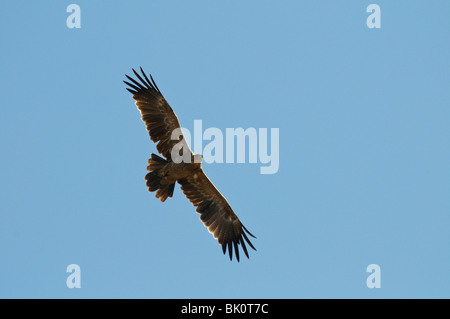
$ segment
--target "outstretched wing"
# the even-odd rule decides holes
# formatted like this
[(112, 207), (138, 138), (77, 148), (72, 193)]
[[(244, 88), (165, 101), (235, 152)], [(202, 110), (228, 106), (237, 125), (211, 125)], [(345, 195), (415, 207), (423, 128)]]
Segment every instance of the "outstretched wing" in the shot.
[[(132, 82), (123, 81), (130, 87), (126, 89), (133, 94), (133, 98), (138, 109), (146, 126), (152, 141), (157, 143), (156, 147), (159, 152), (168, 159), (171, 159), (171, 151), (174, 146), (181, 141), (183, 141), (181, 149), (192, 153), (188, 146), (182, 134), (179, 122), (177, 117), (170, 106), (165, 99), (150, 74), (150, 81), (141, 67), (142, 77), (133, 69), (135, 75), (139, 81), (136, 80), (127, 75), (125, 76)], [(180, 139), (171, 139), (173, 130), (178, 130), (176, 136)]]
[(196, 211), (200, 214), (200, 219), (217, 240), (222, 247), (224, 255), (228, 247), (230, 260), (232, 260), (233, 248), (234, 248), (237, 260), (239, 261), (239, 251), (238, 247), (240, 244), (248, 259), (249, 257), (245, 242), (252, 248), (256, 250), (250, 241), (246, 234), (255, 238), (243, 225), (224, 197), (217, 189), (202, 170), (200, 170), (186, 178), (178, 180), (181, 185), (183, 192), (193, 205), (197, 207)]

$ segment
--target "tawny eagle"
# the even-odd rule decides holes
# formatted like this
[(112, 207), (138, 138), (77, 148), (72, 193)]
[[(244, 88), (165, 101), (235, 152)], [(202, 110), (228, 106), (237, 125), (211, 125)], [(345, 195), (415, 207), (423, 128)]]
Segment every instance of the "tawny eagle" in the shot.
[[(156, 196), (163, 202), (169, 197), (173, 196), (174, 187), (176, 182), (180, 184), (183, 192), (195, 207), (204, 225), (214, 237), (222, 247), (223, 253), (228, 249), (230, 260), (232, 260), (234, 246), (236, 258), (239, 262), (239, 244), (248, 258), (249, 257), (245, 242), (255, 250), (247, 235), (254, 237), (243, 225), (227, 201), (205, 174), (201, 167), (201, 156), (194, 155), (187, 145), (183, 136), (179, 133), (177, 139), (172, 139), (172, 132), (176, 131), (181, 132), (180, 124), (176, 115), (159, 90), (151, 75), (149, 79), (141, 68), (142, 76), (132, 69), (139, 82), (127, 75), (126, 76), (130, 82), (123, 81), (130, 87), (126, 89), (133, 94), (133, 98), (153, 142), (157, 143), (156, 148), (166, 159), (152, 153), (147, 168), (149, 172), (145, 177), (149, 192), (156, 192)], [(173, 147), (184, 141), (180, 152), (189, 152), (188, 161), (172, 161)]]

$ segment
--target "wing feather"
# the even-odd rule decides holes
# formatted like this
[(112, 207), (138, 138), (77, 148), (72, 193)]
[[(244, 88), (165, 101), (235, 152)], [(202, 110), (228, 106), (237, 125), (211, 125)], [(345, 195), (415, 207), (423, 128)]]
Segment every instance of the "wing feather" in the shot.
[(252, 248), (256, 250), (247, 236), (256, 237), (246, 229), (232, 209), (225, 198), (217, 189), (201, 169), (188, 177), (178, 180), (184, 193), (193, 205), (197, 207), (196, 211), (200, 214), (200, 218), (204, 225), (214, 237), (222, 247), (223, 252), (225, 255), (227, 250), (231, 261), (233, 257), (233, 248), (237, 260), (239, 261), (239, 246), (241, 246), (247, 258), (249, 258), (248, 251), (245, 242)]
[(151, 75), (150, 76), (150, 81), (141, 67), (140, 69), (142, 76), (133, 69), (133, 72), (138, 80), (136, 80), (126, 74), (128, 81), (123, 82), (129, 86), (127, 90), (133, 94), (133, 98), (138, 109), (149, 133), (150, 137), (153, 142), (157, 143), (156, 148), (165, 157), (170, 160), (172, 148), (181, 141), (183, 141), (183, 149), (193, 154), (187, 144), (183, 135), (181, 135), (178, 140), (172, 140), (172, 132), (176, 129), (180, 130), (180, 125), (176, 115), (161, 93)]

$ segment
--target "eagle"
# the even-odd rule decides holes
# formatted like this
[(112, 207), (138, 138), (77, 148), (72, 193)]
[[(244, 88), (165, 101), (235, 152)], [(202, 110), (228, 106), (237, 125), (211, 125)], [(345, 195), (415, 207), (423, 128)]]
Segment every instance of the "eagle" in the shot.
[[(233, 247), (238, 263), (239, 261), (239, 246), (241, 246), (244, 253), (249, 258), (246, 242), (253, 250), (257, 251), (247, 236), (255, 238), (241, 222), (225, 198), (217, 189), (204, 172), (201, 166), (202, 156), (191, 151), (182, 133), (178, 118), (162, 94), (151, 75), (149, 80), (141, 66), (142, 76), (132, 68), (137, 80), (125, 74), (126, 78), (131, 82), (123, 81), (128, 87), (126, 88), (131, 94), (145, 124), (151, 139), (156, 144), (156, 148), (163, 158), (153, 153), (149, 159), (147, 168), (148, 172), (145, 177), (147, 187), (150, 192), (156, 192), (155, 196), (163, 202), (168, 198), (172, 198), (176, 182), (181, 185), (181, 189), (200, 215), (200, 220), (222, 247), (224, 255), (228, 249), (230, 261), (233, 257)], [(176, 160), (174, 154), (183, 156), (183, 161)], [(180, 132), (177, 138), (173, 138), (173, 132)]]

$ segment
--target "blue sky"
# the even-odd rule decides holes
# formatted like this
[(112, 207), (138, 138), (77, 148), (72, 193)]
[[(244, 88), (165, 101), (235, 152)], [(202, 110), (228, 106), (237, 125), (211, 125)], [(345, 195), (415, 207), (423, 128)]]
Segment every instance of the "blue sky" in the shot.
[[(448, 1), (354, 1), (171, 1), (76, 1), (81, 9), (81, 29), (69, 29), (66, 25), (68, 1), (4, 1), (1, 12), (0, 89), (2, 114), (0, 118), (1, 173), (0, 194), (0, 298), (449, 298), (450, 240), (450, 59)], [(229, 261), (200, 221), (195, 210), (177, 187), (173, 198), (163, 204), (147, 191), (144, 180), (148, 156), (156, 151), (129, 93), (125, 90), (124, 75), (141, 66), (152, 75), (185, 128), (193, 129), (194, 120), (201, 119), (204, 128), (280, 128), (280, 166), (277, 174), (259, 175), (260, 164), (204, 164), (204, 170), (227, 199), (245, 226), (259, 238), (253, 241), (258, 251), (239, 263)], [(366, 6), (375, 2), (381, 7), (381, 29), (368, 29)], [(68, 289), (66, 284), (68, 264), (78, 264), (81, 269), (81, 288)], [(366, 267), (375, 263), (381, 268), (381, 288), (368, 289)]]

